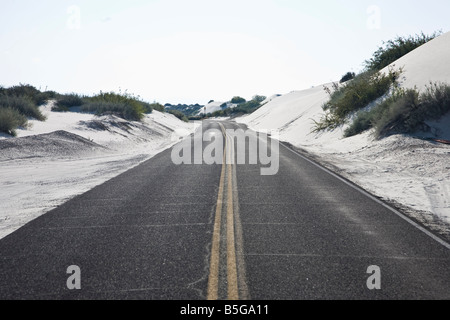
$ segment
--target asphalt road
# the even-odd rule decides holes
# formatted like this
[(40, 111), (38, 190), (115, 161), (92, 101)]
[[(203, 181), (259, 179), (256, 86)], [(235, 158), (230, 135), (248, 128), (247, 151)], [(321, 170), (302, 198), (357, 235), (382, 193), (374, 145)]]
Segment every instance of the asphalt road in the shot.
[[(382, 204), (280, 144), (279, 151), (272, 149), (271, 156), (279, 155), (279, 169), (276, 175), (261, 175), (262, 164), (174, 164), (171, 149), (47, 213), (0, 241), (0, 299), (142, 299), (165, 300), (244, 299), (265, 300), (358, 299), (450, 299), (450, 249)], [(229, 122), (205, 122), (202, 130), (216, 129), (212, 135), (224, 143), (225, 160), (241, 153), (232, 144), (224, 129), (240, 129), (239, 125)], [(66, 272), (69, 266), (79, 266), (81, 289), (70, 290), (67, 285), (71, 273)], [(262, 143), (259, 150), (264, 149), (264, 140), (252, 133)], [(202, 140), (197, 135), (193, 141), (197, 143)], [(199, 153), (192, 149), (192, 156)]]

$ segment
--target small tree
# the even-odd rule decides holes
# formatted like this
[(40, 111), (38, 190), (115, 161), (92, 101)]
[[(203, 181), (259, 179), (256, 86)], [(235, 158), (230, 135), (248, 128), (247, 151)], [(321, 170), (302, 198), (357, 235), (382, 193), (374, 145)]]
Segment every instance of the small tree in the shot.
[(261, 103), (265, 100), (266, 100), (267, 97), (266, 96), (256, 95), (251, 99), (254, 101), (259, 102), (257, 103)]
[(246, 103), (246, 99), (243, 98), (238, 96), (236, 96), (232, 98), (231, 103), (235, 104), (239, 104)]
[(353, 79), (354, 77), (355, 79), (356, 74), (353, 72), (349, 72), (343, 76), (340, 81), (340, 83), (343, 83)]

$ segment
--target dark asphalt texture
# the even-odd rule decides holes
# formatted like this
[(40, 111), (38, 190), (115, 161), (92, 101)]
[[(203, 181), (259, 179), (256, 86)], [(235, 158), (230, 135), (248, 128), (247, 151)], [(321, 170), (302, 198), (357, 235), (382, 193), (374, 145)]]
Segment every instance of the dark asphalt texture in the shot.
[[(0, 241), (0, 299), (102, 299), (201, 300), (206, 299), (215, 211), (222, 165), (174, 165), (171, 160), (171, 150), (168, 150), (36, 219)], [(276, 176), (260, 176), (260, 165), (236, 165), (238, 203), (246, 281), (249, 298), (255, 300), (372, 299), (450, 299), (450, 250), (445, 247), (382, 205), (284, 147), (280, 146), (280, 169)], [(66, 268), (75, 264), (81, 268), (81, 290), (68, 290)], [(381, 270), (381, 290), (369, 290), (366, 285), (368, 266), (377, 265)], [(202, 129), (219, 128), (217, 123), (205, 122)], [(241, 128), (237, 123), (224, 122), (225, 128)]]

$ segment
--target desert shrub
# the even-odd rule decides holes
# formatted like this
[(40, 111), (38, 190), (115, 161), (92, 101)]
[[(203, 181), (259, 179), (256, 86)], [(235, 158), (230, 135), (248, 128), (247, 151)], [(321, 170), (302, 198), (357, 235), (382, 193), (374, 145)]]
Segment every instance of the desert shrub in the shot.
[(371, 128), (372, 128), (372, 118), (370, 114), (370, 112), (366, 111), (359, 113), (356, 118), (352, 123), (345, 131), (344, 136), (346, 137), (350, 137), (361, 133)]
[[(163, 105), (159, 103), (151, 103), (153, 104), (148, 104), (147, 110), (155, 110), (161, 112), (165, 112), (165, 108), (164, 105)], [(149, 112), (145, 112), (147, 113), (151, 113), (151, 111)]]
[(85, 103), (81, 106), (81, 111), (94, 113), (98, 115), (113, 114), (126, 120), (139, 121), (144, 117), (144, 113), (148, 110), (148, 104), (140, 100), (139, 98), (127, 93), (120, 93), (110, 92), (106, 93), (100, 92), (99, 94), (92, 97), (83, 98)]
[(443, 84), (434, 83), (427, 87), (425, 92), (420, 94), (416, 89), (397, 89), (391, 96), (368, 111), (358, 113), (351, 125), (345, 132), (345, 136), (352, 136), (369, 129), (374, 128), (375, 137), (380, 138), (395, 133), (412, 133), (419, 130), (428, 128), (425, 122), (431, 120), (437, 120), (450, 111), (450, 86)]
[(189, 120), (188, 118), (183, 112), (175, 110), (170, 110), (167, 112), (175, 116), (179, 119), (185, 122), (188, 122)]
[(201, 115), (191, 116), (188, 117), (188, 120), (191, 121), (199, 121), (207, 117), (205, 116), (207, 115), (202, 114)]
[(51, 94), (50, 92), (46, 93), (42, 93), (31, 85), (22, 85), (21, 85), (8, 88), (0, 87), (0, 110), (1, 114), (0, 125), (0, 131), (12, 135), (16, 134), (15, 129), (26, 126), (29, 117), (43, 122), (46, 118), (41, 112), (38, 107), (38, 104), (44, 103)]
[(385, 109), (381, 111), (378, 118), (374, 118), (373, 125), (376, 128), (375, 133), (378, 138), (385, 134), (396, 129), (399, 132), (407, 132), (418, 125), (417, 118), (411, 117), (413, 110), (418, 108), (419, 104), (419, 94), (417, 90), (411, 89), (407, 89), (402, 96), (397, 99), (392, 101)]
[(340, 83), (343, 83), (353, 79), (354, 77), (355, 79), (356, 74), (353, 72), (349, 72), (343, 76), (340, 81)]
[(425, 120), (438, 120), (444, 115), (450, 112), (450, 86), (446, 84), (442, 83), (430, 83), (425, 92), (421, 96), (421, 105), (418, 113), (423, 114)]
[(241, 104), (246, 102), (246, 99), (243, 98), (238, 96), (236, 96), (232, 98), (231, 103), (236, 104)]
[(0, 91), (0, 95), (12, 96), (17, 97), (28, 97), (32, 102), (38, 106), (42, 105), (47, 102), (47, 100), (51, 98), (51, 92), (42, 92), (33, 86), (24, 84), (21, 84), (17, 86), (13, 86), (9, 88), (2, 88)]
[(47, 91), (43, 92), (43, 95), (48, 99), (56, 99), (58, 95), (58, 93), (54, 91)]
[(329, 110), (336, 115), (339, 119), (344, 120), (349, 114), (366, 106), (371, 102), (381, 97), (387, 93), (393, 84), (395, 84), (399, 77), (400, 73), (391, 69), (387, 75), (380, 72), (365, 72), (357, 76), (350, 82), (340, 87), (335, 86), (335, 91), (330, 94), (331, 99), (324, 105), (324, 110)]
[(83, 106), (84, 102), (83, 98), (79, 95), (75, 93), (71, 93), (71, 94), (60, 95), (57, 99), (57, 101), (54, 107), (52, 107), (52, 111), (68, 111), (72, 107), (78, 107)]
[(141, 120), (143, 116), (143, 111), (136, 110), (133, 106), (126, 104), (122, 103), (104, 102), (98, 101), (100, 102), (89, 102), (81, 106), (81, 111), (84, 112), (93, 113), (99, 116), (104, 115), (110, 114), (115, 115), (126, 120), (137, 121)]
[(397, 86), (397, 81), (402, 71), (395, 71), (392, 67), (387, 74), (379, 72), (366, 71), (356, 76), (353, 80), (341, 85), (334, 83), (331, 89), (327, 87), (324, 88), (330, 96), (330, 100), (323, 105), (325, 113), (321, 120), (315, 122), (314, 133), (328, 129), (333, 129), (345, 123), (350, 115), (369, 105), (372, 102), (386, 95), (393, 86)]
[(50, 100), (55, 98), (56, 97), (56, 93), (52, 91), (44, 91), (46, 92), (41, 92), (34, 100), (37, 105), (40, 106), (46, 103)]
[(233, 112), (231, 113), (242, 113), (246, 114), (251, 113), (255, 111), (260, 107), (261, 104), (262, 103), (255, 100), (251, 100), (251, 101), (246, 102), (239, 105), (231, 111)]
[(417, 90), (413, 89), (406, 90), (404, 96), (393, 103), (385, 110), (380, 118), (374, 122), (375, 134), (379, 138), (395, 133), (412, 133), (419, 130), (426, 130), (427, 126), (425, 122), (431, 120), (437, 120), (450, 111), (450, 86), (443, 84), (430, 84), (424, 93), (420, 94)]
[(410, 52), (440, 35), (443, 32), (436, 32), (430, 35), (426, 35), (422, 32), (420, 35), (405, 37), (398, 37), (394, 39), (384, 43), (378, 49), (373, 55), (371, 59), (365, 61), (365, 66), (367, 70), (378, 71), (384, 68)]
[(337, 118), (337, 116), (332, 113), (328, 112), (326, 112), (321, 118), (319, 121), (313, 120), (314, 124), (314, 126), (312, 132), (318, 133), (319, 132), (327, 130), (331, 130), (335, 129), (341, 125), (341, 121)]
[(16, 110), (25, 116), (36, 119), (43, 122), (46, 118), (41, 112), (33, 101), (29, 96), (25, 95), (21, 96), (11, 95), (0, 95), (0, 107), (7, 108), (15, 109)]
[(395, 87), (386, 99), (385, 99), (374, 106), (369, 110), (363, 110), (358, 112), (355, 116), (352, 122), (349, 127), (345, 131), (344, 136), (347, 137), (353, 136), (361, 133), (374, 127), (376, 121), (381, 118), (386, 111), (393, 104), (404, 97), (405, 93), (404, 89), (399, 87)]
[(169, 104), (165, 104), (164, 107), (164, 113), (165, 111), (169, 112), (171, 110), (175, 110), (179, 111), (183, 113), (188, 117), (196, 117), (198, 114), (204, 107), (203, 105), (195, 104), (191, 105), (185, 104), (179, 104), (175, 105)]
[(19, 127), (25, 127), (27, 124), (27, 118), (17, 110), (9, 107), (0, 107), (0, 132), (2, 132), (13, 136), (17, 135), (15, 130)]
[(257, 102), (260, 103), (261, 103), (267, 99), (267, 97), (265, 96), (260, 95), (257, 95), (253, 96), (252, 100)]

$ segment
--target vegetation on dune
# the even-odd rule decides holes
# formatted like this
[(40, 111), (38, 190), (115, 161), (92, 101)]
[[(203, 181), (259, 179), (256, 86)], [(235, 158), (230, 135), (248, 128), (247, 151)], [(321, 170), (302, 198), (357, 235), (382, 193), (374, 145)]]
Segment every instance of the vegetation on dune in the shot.
[(258, 109), (262, 106), (262, 102), (267, 98), (264, 96), (256, 95), (250, 100), (238, 105), (237, 107), (232, 109), (232, 114), (235, 113), (233, 114), (244, 113), (242, 114), (252, 113)]
[(183, 112), (175, 110), (170, 110), (167, 112), (175, 116), (181, 120), (185, 122), (188, 122), (189, 120), (188, 118)]
[(43, 122), (46, 119), (37, 106), (44, 104), (46, 101), (54, 96), (54, 92), (42, 92), (30, 85), (19, 84), (21, 85), (6, 88), (0, 87), (0, 132), (2, 132), (14, 136), (16, 135), (16, 129), (20, 127), (26, 127), (28, 123), (28, 119), (35, 119)]
[(341, 78), (340, 83), (343, 83), (353, 79), (357, 76), (356, 75), (354, 72), (349, 72), (347, 73)]
[(87, 96), (82, 96), (74, 93), (62, 95), (58, 95), (55, 106), (51, 110), (60, 112), (69, 111), (74, 107), (80, 107), (80, 112), (85, 112), (94, 113), (98, 115), (113, 114), (118, 116), (127, 120), (141, 120), (146, 113), (150, 113), (154, 110), (164, 112), (165, 108), (162, 104), (156, 103), (149, 103), (141, 100), (139, 96), (135, 96), (126, 92), (122, 93), (109, 92), (105, 93), (101, 91), (100, 93), (91, 97)]
[(0, 108), (10, 108), (16, 110), (20, 113), (24, 115), (25, 117), (32, 118), (37, 120), (44, 121), (45, 119), (44, 115), (43, 115), (34, 102), (29, 96), (16, 96), (0, 95)]
[(388, 98), (384, 101), (378, 104), (370, 110), (358, 113), (351, 125), (345, 132), (346, 137), (352, 136), (373, 128), (376, 137), (381, 138), (396, 133), (412, 133), (419, 130), (426, 131), (429, 129), (425, 121), (435, 120), (439, 119), (450, 111), (450, 86), (442, 83), (430, 83), (425, 92), (421, 93), (416, 89), (403, 89), (399, 88)]
[(418, 35), (406, 37), (398, 37), (392, 40), (386, 42), (375, 51), (371, 59), (365, 61), (365, 66), (367, 70), (377, 71), (381, 70), (415, 49), (432, 40), (438, 36), (443, 33), (440, 31), (434, 33), (430, 35), (426, 35), (422, 33)]
[(61, 112), (71, 111), (73, 107), (79, 107), (78, 111), (92, 113), (98, 115), (113, 114), (127, 120), (138, 121), (142, 119), (144, 115), (150, 113), (154, 110), (164, 112), (165, 108), (162, 104), (145, 102), (138, 96), (127, 93), (104, 92), (91, 96), (83, 96), (75, 93), (65, 94), (60, 94), (53, 91), (47, 91), (43, 92), (30, 85), (21, 85), (8, 88), (0, 87), (0, 132), (15, 136), (18, 127), (26, 127), (29, 119), (34, 119), (45, 122), (46, 118), (42, 113), (38, 107), (53, 99), (55, 103), (52, 107), (52, 111)]
[(250, 101), (238, 96), (233, 97), (229, 102), (224, 103), (220, 106), (220, 110), (211, 113), (205, 114), (197, 114), (202, 110), (203, 106), (197, 109), (195, 113), (192, 112), (188, 113), (183, 112), (187, 116), (189, 120), (193, 121), (197, 121), (202, 120), (206, 118), (211, 118), (224, 117), (237, 116), (241, 114), (246, 114), (254, 112), (262, 106), (262, 102), (267, 98), (265, 96), (255, 95)]
[(231, 103), (236, 104), (242, 104), (247, 102), (246, 99), (243, 98), (238, 96), (236, 96), (231, 99)]
[(148, 113), (152, 113), (148, 111), (149, 110), (155, 110), (161, 112), (165, 112), (165, 106), (159, 103), (155, 102), (154, 103), (148, 104), (146, 108), (147, 108), (147, 114)]
[(83, 97), (75, 93), (70, 93), (72, 94), (58, 95), (55, 105), (52, 107), (52, 111), (61, 112), (69, 111), (71, 107), (79, 107), (83, 105), (84, 103)]
[(12, 136), (16, 136), (16, 129), (19, 127), (26, 127), (28, 119), (21, 113), (17, 110), (9, 107), (0, 107), (0, 132), (8, 134)]
[(188, 117), (194, 116), (198, 114), (202, 109), (205, 106), (198, 104), (191, 105), (185, 104), (179, 104), (175, 105), (169, 104), (165, 104), (165, 109), (168, 113), (171, 110), (173, 110), (181, 112), (187, 116)]
[(0, 96), (28, 98), (31, 102), (37, 106), (40, 106), (46, 103), (50, 99), (54, 98), (56, 94), (55, 92), (49, 91), (42, 92), (33, 86), (26, 84), (19, 84), (21, 85), (14, 86), (7, 88), (0, 87)]
[(403, 89), (399, 87), (398, 80), (402, 72), (402, 67), (396, 71), (395, 67), (390, 67), (387, 72), (381, 71), (386, 67), (392, 65), (395, 61), (441, 34), (441, 32), (436, 32), (431, 35), (424, 34), (406, 37), (398, 37), (385, 43), (375, 51), (371, 59), (365, 61), (365, 69), (357, 75), (351, 72), (343, 76), (339, 84), (335, 82), (331, 88), (324, 87), (330, 97), (329, 101), (324, 104), (323, 109), (325, 113), (319, 121), (315, 121), (314, 132), (334, 129), (345, 124), (350, 124), (345, 133), (346, 138), (374, 128), (376, 138), (381, 138), (393, 133), (411, 133), (417, 130), (426, 129), (425, 120), (438, 119), (449, 111), (450, 91), (449, 86), (442, 84), (431, 84), (424, 93), (420, 94), (417, 89)]
[(342, 85), (334, 83), (331, 88), (324, 87), (331, 99), (323, 105), (324, 114), (321, 120), (315, 122), (314, 132), (317, 132), (329, 129), (334, 129), (344, 124), (349, 120), (349, 116), (355, 112), (365, 107), (370, 103), (386, 95), (392, 87), (397, 85), (397, 81), (402, 71), (391, 68), (387, 74), (379, 72), (366, 71), (358, 75), (352, 80)]
[[(239, 97), (234, 97), (230, 102), (234, 104), (233, 101), (238, 101), (240, 102), (236, 107), (232, 108), (223, 108), (210, 114), (204, 115), (204, 117), (222, 117), (237, 116), (240, 114), (247, 114), (252, 113), (261, 107), (263, 102), (266, 98), (265, 96), (256, 95), (249, 102), (244, 99)], [(192, 116), (190, 119), (193, 120)]]
[(89, 112), (98, 115), (112, 114), (127, 120), (136, 121), (141, 121), (146, 113), (151, 113), (153, 109), (152, 110), (151, 104), (141, 101), (139, 96), (135, 96), (131, 94), (110, 92), (105, 93), (101, 91), (100, 93), (94, 96), (84, 98), (84, 103), (81, 107), (81, 112)]

